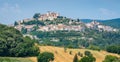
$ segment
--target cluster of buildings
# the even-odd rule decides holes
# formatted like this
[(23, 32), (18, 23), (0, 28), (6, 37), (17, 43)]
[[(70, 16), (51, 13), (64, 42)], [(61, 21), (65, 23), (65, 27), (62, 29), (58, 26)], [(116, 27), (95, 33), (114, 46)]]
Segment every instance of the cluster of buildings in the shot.
[(46, 14), (41, 14), (39, 18), (37, 19), (40, 20), (53, 20), (59, 16), (59, 13), (53, 12), (48, 11)]
[[(60, 14), (55, 12), (52, 12), (48, 11), (48, 12), (44, 14), (40, 14), (38, 18), (38, 20), (44, 21), (45, 20), (53, 20), (57, 18), (59, 18), (57, 17), (61, 15)], [(27, 19), (20, 20), (19, 19), (18, 24), (20, 24), (24, 22), (28, 22), (32, 20), (35, 20), (35, 18), (25, 18)]]
[[(36, 30), (41, 31), (53, 31), (57, 30), (55, 31), (60, 30), (73, 31), (84, 31), (85, 30), (85, 26), (88, 28), (93, 29), (95, 29), (101, 31), (118, 31), (118, 29), (112, 28), (113, 27), (103, 25), (98, 22), (94, 21), (93, 21), (90, 23), (84, 24), (86, 25), (84, 26), (83, 26), (78, 22), (80, 24), (76, 25), (71, 25), (59, 24), (55, 25), (57, 24), (53, 24), (42, 26), (37, 26), (40, 27)], [(22, 25), (18, 25), (14, 27), (20, 31), (22, 30), (22, 28), (28, 29), (27, 30), (27, 32), (29, 32), (33, 30), (35, 29), (33, 28), (37, 25), (33, 24), (34, 25), (28, 25), (20, 24)]]
[(109, 26), (107, 26), (103, 25), (98, 22), (94, 21), (90, 22), (92, 23), (87, 23), (86, 26), (87, 28), (96, 29), (100, 31), (118, 31), (118, 29), (115, 29)]
[[(69, 23), (69, 25), (61, 24), (56, 24), (58, 25), (53, 24), (44, 26), (38, 26), (40, 27), (36, 30), (41, 31), (50, 31), (59, 30), (63, 30), (72, 31), (70, 30), (77, 31), (84, 31), (85, 29), (85, 27), (80, 25), (84, 23), (76, 22), (77, 23), (74, 22), (76, 25), (72, 25), (73, 22), (72, 21), (67, 22)], [(88, 28), (92, 29), (96, 29), (100, 31), (117, 31), (117, 29), (111, 28), (113, 27), (103, 25), (98, 22), (94, 21), (90, 22), (92, 23), (87, 23), (84, 25)], [(36, 20), (33, 18), (27, 18), (29, 19), (24, 19), (20, 21), (18, 21), (18, 24), (20, 24), (14, 27), (20, 31), (22, 30), (22, 28), (28, 29), (27, 30), (28, 32), (32, 31), (34, 28), (32, 27), (37, 26), (35, 24), (31, 25), (25, 25), (20, 23), (27, 22), (28, 22), (32, 20)], [(47, 20), (53, 20), (59, 17), (57, 16), (60, 16), (59, 13), (53, 12), (48, 11), (46, 14), (40, 14), (39, 18), (37, 19), (42, 21)]]
[(29, 32), (35, 29), (33, 27), (37, 25), (18, 25), (14, 27), (16, 28), (16, 29), (20, 31), (23, 29), (21, 28), (27, 29), (27, 32)]
[(50, 24), (52, 25), (40, 26), (38, 30), (41, 31), (51, 31), (60, 30), (73, 31), (84, 31), (85, 28), (80, 25), (68, 25), (60, 24), (56, 25)]

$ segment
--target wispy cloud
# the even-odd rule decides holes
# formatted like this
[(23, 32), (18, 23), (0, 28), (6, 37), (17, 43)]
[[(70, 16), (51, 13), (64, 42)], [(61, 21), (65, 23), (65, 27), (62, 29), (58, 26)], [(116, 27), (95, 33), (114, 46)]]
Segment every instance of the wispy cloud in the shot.
[(112, 16), (116, 15), (116, 12), (110, 10), (105, 8), (99, 8), (99, 12), (103, 15), (108, 16)]
[(20, 8), (18, 4), (12, 4), (4, 3), (0, 9), (1, 12), (8, 13), (20, 13), (21, 12)]

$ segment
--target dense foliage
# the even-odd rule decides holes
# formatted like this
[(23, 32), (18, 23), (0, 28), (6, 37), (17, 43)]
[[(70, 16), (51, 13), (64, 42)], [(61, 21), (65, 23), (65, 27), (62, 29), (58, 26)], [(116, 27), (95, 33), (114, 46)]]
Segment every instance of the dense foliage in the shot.
[(119, 28), (120, 30), (120, 18), (115, 18), (117, 19), (114, 19), (102, 21), (101, 22), (105, 25), (111, 26), (115, 28)]
[(73, 60), (73, 62), (78, 62), (78, 58), (76, 53)]
[(38, 62), (49, 62), (54, 60), (54, 54), (50, 52), (44, 52), (38, 55)]
[(4, 25), (1, 25), (0, 23), (0, 56), (17, 56), (15, 57), (21, 56), (19, 57), (28, 56), (34, 56), (38, 54), (39, 53), (39, 49), (36, 47), (34, 45), (35, 40), (32, 40), (28, 37), (23, 37), (21, 33), (17, 30), (12, 27), (8, 27)]
[(107, 46), (106, 51), (113, 53), (115, 53), (120, 54), (120, 45), (110, 45), (112, 46)]
[(84, 56), (84, 58), (83, 56), (79, 62), (95, 62), (97, 60), (92, 56)]
[(92, 52), (86, 51), (84, 52), (85, 56), (80, 59), (79, 62), (95, 62), (96, 60), (95, 56), (94, 58), (93, 55), (90, 53)]
[(117, 56), (108, 55), (104, 58), (106, 59), (102, 62), (120, 62), (120, 58), (116, 57)]
[[(73, 48), (87, 47), (87, 48), (100, 51), (100, 49), (106, 49), (104, 48), (110, 45), (120, 45), (120, 32), (101, 32), (94, 30), (87, 29), (85, 32), (68, 31), (52, 31), (48, 32), (36, 31), (31, 32), (32, 35), (36, 35), (39, 39), (40, 37), (41, 44), (50, 45), (59, 46), (63, 46)], [(52, 41), (52, 39), (58, 40), (56, 41)]]
[(44, 22), (36, 20), (32, 20), (30, 21), (21, 23), (27, 25), (32, 25), (37, 24), (35, 25), (40, 25), (44, 26), (45, 25)]

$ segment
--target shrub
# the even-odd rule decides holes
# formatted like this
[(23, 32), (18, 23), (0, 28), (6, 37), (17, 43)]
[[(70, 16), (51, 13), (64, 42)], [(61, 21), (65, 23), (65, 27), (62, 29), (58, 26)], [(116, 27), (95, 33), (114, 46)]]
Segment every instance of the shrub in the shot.
[(49, 52), (44, 52), (38, 55), (38, 62), (49, 62), (54, 60), (54, 54)]
[(82, 58), (81, 59), (79, 62), (95, 62), (97, 60), (92, 56), (85, 56)]
[(90, 51), (86, 51), (84, 52), (85, 56), (92, 56), (91, 52)]
[(73, 60), (73, 62), (78, 62), (78, 58), (76, 53)]
[(120, 58), (115, 57), (117, 56), (108, 55), (104, 58), (106, 59), (102, 62), (120, 62)]

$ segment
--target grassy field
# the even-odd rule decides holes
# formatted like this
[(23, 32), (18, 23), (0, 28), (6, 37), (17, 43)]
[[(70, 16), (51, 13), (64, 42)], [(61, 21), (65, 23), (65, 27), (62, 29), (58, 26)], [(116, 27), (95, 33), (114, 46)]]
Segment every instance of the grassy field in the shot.
[[(64, 48), (57, 47), (49, 46), (40, 46), (40, 51), (43, 52), (47, 51), (50, 52), (54, 53), (55, 57), (55, 58), (54, 62), (73, 62), (74, 55), (79, 52), (83, 54), (84, 54), (84, 51), (90, 51), (96, 59), (96, 62), (102, 62), (104, 59), (106, 55), (113, 55), (119, 57), (120, 57), (120, 56), (116, 54), (110, 53), (103, 51), (96, 51), (85, 49), (67, 49), (67, 52), (64, 52)], [(70, 53), (71, 50), (72, 52), (72, 54), (68, 54)], [(80, 58), (82, 57), (78, 56), (80, 60)]]
[(16, 57), (0, 57), (0, 62), (36, 62), (37, 58), (36, 60), (36, 57), (30, 57), (22, 58), (18, 57), (20, 58)]

